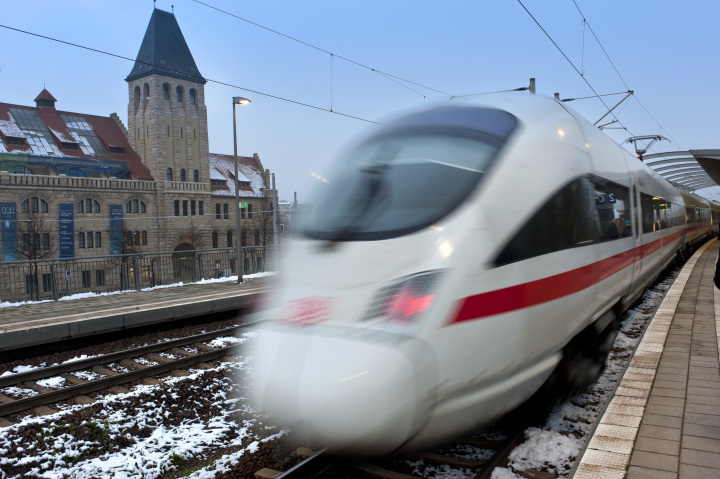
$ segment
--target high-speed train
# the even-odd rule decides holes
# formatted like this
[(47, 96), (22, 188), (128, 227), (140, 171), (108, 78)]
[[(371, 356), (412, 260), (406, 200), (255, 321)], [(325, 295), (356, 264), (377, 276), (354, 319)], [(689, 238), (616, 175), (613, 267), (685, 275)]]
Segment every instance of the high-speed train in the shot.
[(598, 376), (616, 333), (615, 320), (678, 254), (686, 254), (692, 244), (716, 232), (720, 206), (678, 190), (565, 105), (544, 96), (502, 96), (483, 104), (446, 105), (410, 114), (387, 124), (339, 158), (304, 221), (301, 233), (289, 243), (272, 305), (254, 343), (253, 378), (256, 404), (277, 423), (289, 427), (304, 441), (345, 453), (372, 455), (425, 448), (479, 428), (528, 400), (549, 378), (560, 376), (581, 387)]

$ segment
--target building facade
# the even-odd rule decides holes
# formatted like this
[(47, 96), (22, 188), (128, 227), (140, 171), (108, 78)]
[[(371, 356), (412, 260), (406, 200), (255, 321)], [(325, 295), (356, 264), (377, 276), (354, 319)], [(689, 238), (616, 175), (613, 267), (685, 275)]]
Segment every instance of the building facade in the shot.
[[(194, 250), (237, 247), (272, 244), (272, 217), (273, 201), (269, 171), (265, 169), (258, 155), (238, 158), (241, 232), (235, 231), (235, 195), (234, 156), (209, 153), (207, 109), (205, 105), (205, 79), (201, 76), (173, 13), (154, 9), (136, 61), (128, 77), (128, 122), (127, 129), (116, 114), (104, 117), (55, 109), (57, 100), (45, 89), (36, 97), (34, 106), (0, 103), (0, 262), (1, 268), (25, 268), (24, 262), (61, 260), (66, 263), (92, 257), (171, 251), (176, 259), (185, 258)], [(44, 288), (38, 277), (29, 272), (11, 275), (15, 284), (0, 283), (0, 301), (18, 294), (9, 292)], [(104, 286), (108, 276), (95, 271), (81, 284), (88, 289)], [(244, 261), (248, 270), (263, 269), (263, 253), (255, 253)], [(234, 258), (223, 265), (222, 272), (235, 273)]]

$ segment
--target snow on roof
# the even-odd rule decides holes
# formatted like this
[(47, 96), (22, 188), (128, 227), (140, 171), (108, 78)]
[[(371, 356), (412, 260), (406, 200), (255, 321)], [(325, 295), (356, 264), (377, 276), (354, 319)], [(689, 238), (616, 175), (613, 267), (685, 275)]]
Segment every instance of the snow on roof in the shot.
[(7, 137), (27, 138), (23, 132), (22, 132), (16, 123), (12, 113), (8, 112), (9, 120), (0, 120), (0, 131)]
[[(209, 153), (210, 175), (211, 180), (225, 180), (227, 185), (221, 186), (215, 185), (211, 185), (211, 190), (213, 195), (222, 196), (235, 196), (234, 156)], [(249, 183), (249, 186), (239, 188), (239, 196), (244, 197), (264, 197), (263, 189), (266, 189), (262, 173), (254, 158), (238, 156), (238, 181)]]
[(80, 143), (80, 140), (73, 136), (71, 132), (66, 133), (60, 132), (52, 128), (48, 127), (53, 135), (57, 138), (62, 142), (67, 143)]

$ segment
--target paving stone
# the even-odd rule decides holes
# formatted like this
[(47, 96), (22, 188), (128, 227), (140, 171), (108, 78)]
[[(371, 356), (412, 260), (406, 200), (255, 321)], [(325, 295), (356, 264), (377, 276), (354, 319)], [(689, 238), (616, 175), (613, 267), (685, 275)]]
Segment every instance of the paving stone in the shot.
[[(630, 466), (626, 475), (626, 479), (677, 479), (677, 475), (675, 472), (663, 471), (658, 470), (654, 469), (645, 468), (634, 466)], [(600, 477), (598, 476), (590, 476), (593, 477)]]
[[(688, 424), (698, 424), (717, 427), (720, 427), (720, 415), (705, 414), (686, 412), (684, 418), (684, 422)], [(719, 413), (720, 411), (715, 411)]]
[(675, 417), (682, 418), (684, 413), (684, 408), (681, 406), (665, 406), (653, 404), (648, 403), (646, 410), (646, 414), (660, 415), (665, 416), (671, 416)]
[(635, 443), (635, 451), (642, 451), (653, 452), (663, 454), (667, 454), (675, 456), (679, 456), (680, 452), (680, 442), (646, 437), (638, 437)]
[(716, 453), (683, 448), (681, 451), (680, 460), (681, 464), (689, 464), (697, 466), (712, 468), (716, 469), (718, 476), (720, 476), (720, 455)]
[(716, 395), (700, 395), (688, 394), (686, 397), (687, 404), (698, 404), (712, 406), (720, 407), (720, 396)]
[(702, 467), (686, 464), (680, 464), (679, 471), (679, 478), (684, 479), (709, 479), (718, 477), (718, 471), (714, 469)]
[(672, 406), (675, 407), (685, 407), (685, 398), (677, 398), (661, 396), (656, 395), (651, 393), (648, 401), (648, 405)]
[(711, 452), (720, 454), (720, 439), (714, 439), (703, 437), (692, 436), (683, 434), (682, 439), (682, 448)]
[(686, 391), (683, 389), (655, 388), (653, 388), (652, 393), (661, 396), (681, 398), (686, 398)]
[(686, 423), (683, 428), (683, 434), (714, 439), (720, 439), (720, 427), (708, 426), (705, 425), (691, 424)]
[(717, 406), (697, 404), (693, 403), (689, 403), (685, 408), (685, 412), (690, 413), (717, 415), (720, 414), (720, 410)]
[(634, 466), (662, 470), (662, 471), (677, 472), (678, 470), (678, 456), (657, 453), (635, 450), (631, 456), (630, 465)]
[(653, 425), (645, 424), (641, 424), (640, 428), (638, 432), (638, 436), (668, 440), (679, 441), (681, 436), (681, 430), (677, 428), (673, 428)]
[(680, 417), (647, 413), (642, 417), (642, 424), (647, 425), (663, 426), (666, 427), (681, 429), (683, 424), (683, 419), (680, 415)]
[(653, 384), (653, 388), (662, 388), (682, 390), (684, 392), (688, 384), (684, 381), (664, 381), (655, 379), (657, 380)]

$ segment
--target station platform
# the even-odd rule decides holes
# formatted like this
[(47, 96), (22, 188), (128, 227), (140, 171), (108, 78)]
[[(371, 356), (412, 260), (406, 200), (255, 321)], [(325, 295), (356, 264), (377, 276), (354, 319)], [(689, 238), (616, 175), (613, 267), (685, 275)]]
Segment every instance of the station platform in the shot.
[(702, 246), (686, 264), (661, 303), (644, 335), (572, 477), (576, 479), (611, 479), (720, 478), (720, 291), (712, 284), (720, 241), (714, 239)]
[(244, 308), (254, 308), (260, 300), (260, 296), (273, 281), (272, 277), (250, 278), (242, 284), (231, 282), (200, 283), (90, 297), (78, 299), (30, 303), (0, 308), (0, 352), (46, 344), (116, 331)]

